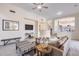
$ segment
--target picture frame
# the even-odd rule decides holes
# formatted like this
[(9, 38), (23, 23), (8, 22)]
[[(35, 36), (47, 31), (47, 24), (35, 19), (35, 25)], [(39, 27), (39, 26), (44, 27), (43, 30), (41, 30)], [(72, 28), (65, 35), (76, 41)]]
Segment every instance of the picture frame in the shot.
[(19, 21), (15, 21), (3, 19), (2, 22), (2, 30), (5, 31), (18, 31), (19, 29)]

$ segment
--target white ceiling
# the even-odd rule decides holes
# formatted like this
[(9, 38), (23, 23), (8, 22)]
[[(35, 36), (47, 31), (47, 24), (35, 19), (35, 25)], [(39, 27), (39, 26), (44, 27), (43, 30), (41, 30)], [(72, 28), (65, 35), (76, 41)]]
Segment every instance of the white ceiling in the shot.
[[(77, 3), (45, 3), (45, 6), (48, 6), (48, 9), (43, 9), (42, 12), (37, 11), (39, 10), (35, 10), (31, 9), (36, 5), (34, 5), (31, 3), (15, 3), (17, 4), (13, 4), (11, 5), (15, 5), (24, 9), (30, 12), (32, 12), (40, 15), (47, 18), (47, 19), (51, 19), (59, 17), (61, 17), (69, 15), (74, 14), (79, 12), (79, 4)], [(58, 11), (59, 13), (59, 11), (63, 12), (63, 14), (59, 16), (57, 15), (56, 15)], [(74, 5), (77, 5), (77, 7), (74, 7)]]

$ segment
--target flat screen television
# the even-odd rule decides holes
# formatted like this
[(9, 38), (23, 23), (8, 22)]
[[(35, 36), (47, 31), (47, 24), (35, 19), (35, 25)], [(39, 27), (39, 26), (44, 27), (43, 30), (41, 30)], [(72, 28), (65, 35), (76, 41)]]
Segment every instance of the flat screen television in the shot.
[(33, 25), (25, 24), (25, 30), (33, 30)]

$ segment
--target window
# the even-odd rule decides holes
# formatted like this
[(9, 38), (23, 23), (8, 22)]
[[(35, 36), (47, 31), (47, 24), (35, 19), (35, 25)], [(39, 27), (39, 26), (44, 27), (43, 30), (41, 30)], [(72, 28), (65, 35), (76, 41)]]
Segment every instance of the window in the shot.
[(75, 28), (75, 17), (66, 17), (68, 18), (56, 19), (55, 22), (54, 27), (54, 31), (61, 32), (73, 32)]

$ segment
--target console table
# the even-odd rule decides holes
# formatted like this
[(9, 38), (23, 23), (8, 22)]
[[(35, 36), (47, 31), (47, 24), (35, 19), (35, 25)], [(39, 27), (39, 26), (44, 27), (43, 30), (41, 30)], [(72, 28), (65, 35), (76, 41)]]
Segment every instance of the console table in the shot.
[(21, 37), (15, 37), (17, 38), (12, 38), (4, 39), (0, 40), (4, 43), (4, 46), (8, 44), (10, 41), (14, 40), (21, 39)]

